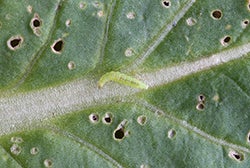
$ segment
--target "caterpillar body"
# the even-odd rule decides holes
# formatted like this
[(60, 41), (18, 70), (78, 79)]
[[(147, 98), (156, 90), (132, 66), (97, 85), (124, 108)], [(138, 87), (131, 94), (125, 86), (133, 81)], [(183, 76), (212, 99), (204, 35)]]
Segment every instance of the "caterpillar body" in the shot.
[(103, 75), (98, 82), (98, 87), (101, 88), (102, 88), (104, 84), (110, 81), (113, 81), (118, 83), (121, 84), (135, 88), (144, 89), (148, 89), (148, 85), (147, 85), (144, 83), (140, 81), (139, 80), (125, 74), (118, 72), (113, 71), (109, 72)]

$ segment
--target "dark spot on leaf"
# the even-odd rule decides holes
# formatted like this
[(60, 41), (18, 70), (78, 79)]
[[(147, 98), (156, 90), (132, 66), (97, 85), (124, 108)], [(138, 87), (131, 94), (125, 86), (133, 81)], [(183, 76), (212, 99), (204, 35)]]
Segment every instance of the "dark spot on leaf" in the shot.
[(223, 46), (227, 46), (231, 41), (231, 37), (230, 36), (226, 36), (221, 39), (221, 43)]
[(212, 16), (213, 18), (219, 20), (217, 19), (221, 19), (222, 15), (222, 12), (219, 10), (215, 10), (212, 12)]
[(124, 130), (125, 129), (121, 128), (117, 130), (115, 130), (114, 134), (114, 138), (118, 140), (119, 140), (123, 139), (125, 134), (124, 135)]
[(232, 38), (228, 36), (224, 38), (224, 42), (227, 43), (229, 43), (231, 39)]

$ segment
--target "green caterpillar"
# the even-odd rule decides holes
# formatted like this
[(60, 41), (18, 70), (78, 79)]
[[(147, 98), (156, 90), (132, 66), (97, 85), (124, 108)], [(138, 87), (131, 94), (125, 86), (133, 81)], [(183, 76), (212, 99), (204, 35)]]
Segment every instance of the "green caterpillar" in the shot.
[(132, 77), (122, 73), (118, 72), (110, 71), (112, 72), (109, 72), (103, 75), (98, 82), (98, 87), (101, 88), (102, 88), (105, 83), (111, 81), (112, 81), (125, 85), (135, 88), (144, 89), (148, 89), (148, 85), (147, 85), (144, 83)]

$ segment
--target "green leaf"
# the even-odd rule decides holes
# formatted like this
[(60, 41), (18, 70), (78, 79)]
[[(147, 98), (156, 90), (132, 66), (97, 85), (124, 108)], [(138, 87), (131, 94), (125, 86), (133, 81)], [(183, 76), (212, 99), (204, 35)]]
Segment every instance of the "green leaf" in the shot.
[[(234, 167), (244, 168), (249, 167), (250, 147), (250, 87), (249, 82), (250, 68), (250, 31), (249, 27), (250, 11), (250, 2), (229, 0), (216, 1), (172, 0), (154, 1), (150, 0), (138, 1), (133, 0), (121, 1), (116, 0), (84, 1), (63, 0), (51, 1), (25, 1), (1, 0), (0, 5), (0, 62), (0, 168), (33, 167), (137, 167), (143, 168), (154, 167)], [(102, 84), (102, 88), (98, 88), (98, 82)], [(129, 86), (142, 86), (135, 89)]]

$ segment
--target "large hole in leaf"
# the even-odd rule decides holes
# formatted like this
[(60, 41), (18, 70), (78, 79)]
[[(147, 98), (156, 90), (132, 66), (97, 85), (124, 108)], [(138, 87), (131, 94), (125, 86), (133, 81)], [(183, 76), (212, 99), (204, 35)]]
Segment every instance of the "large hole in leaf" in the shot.
[(114, 138), (117, 140), (122, 140), (123, 139), (125, 134), (124, 133), (124, 129), (122, 128), (115, 130), (114, 134)]
[(63, 40), (61, 39), (60, 39), (56, 41), (52, 44), (51, 48), (53, 52), (57, 54), (61, 54), (64, 44)]
[(21, 45), (23, 42), (23, 38), (20, 36), (15, 36), (11, 37), (7, 42), (7, 46), (10, 48), (8, 49), (15, 50), (21, 47)]

